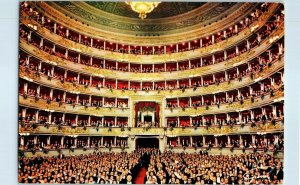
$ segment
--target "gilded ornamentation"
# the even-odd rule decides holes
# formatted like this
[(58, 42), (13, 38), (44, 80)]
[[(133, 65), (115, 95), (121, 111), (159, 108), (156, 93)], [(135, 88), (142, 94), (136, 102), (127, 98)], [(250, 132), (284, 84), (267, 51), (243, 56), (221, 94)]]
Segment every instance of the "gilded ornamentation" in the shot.
[(93, 127), (89, 127), (85, 130), (84, 128), (80, 127), (73, 128), (67, 127), (63, 127), (60, 131), (56, 126), (52, 126), (48, 129), (42, 126), (39, 126), (35, 129), (30, 128), (26, 128), (19, 127), (19, 133), (31, 133), (50, 134), (66, 135), (64, 136), (73, 135), (90, 135), (113, 136), (117, 135), (120, 136), (132, 136), (141, 134), (146, 135), (153, 135), (166, 136), (164, 135), (173, 136), (198, 135), (227, 135), (232, 133), (236, 134), (243, 133), (254, 133), (263, 131), (267, 132), (276, 130), (277, 131), (283, 131), (284, 127), (279, 121), (274, 125), (271, 123), (266, 123), (265, 125), (259, 124), (254, 127), (249, 126), (251, 125), (246, 125), (242, 128), (238, 125), (232, 127), (226, 126), (222, 126), (221, 128), (217, 127), (210, 127), (207, 129), (203, 127), (195, 129), (193, 128), (184, 128), (186, 129), (178, 128), (173, 128), (173, 130), (167, 129), (165, 132), (164, 128), (151, 128), (147, 130), (143, 128), (132, 128), (129, 132), (128, 128), (123, 131), (119, 128), (113, 128), (110, 130), (107, 128), (99, 128), (99, 132)]

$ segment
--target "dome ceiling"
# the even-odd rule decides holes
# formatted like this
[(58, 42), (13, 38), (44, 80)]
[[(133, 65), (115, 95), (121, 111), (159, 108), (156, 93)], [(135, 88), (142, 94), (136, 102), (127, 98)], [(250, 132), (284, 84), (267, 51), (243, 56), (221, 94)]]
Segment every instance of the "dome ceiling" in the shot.
[[(147, 14), (147, 19), (157, 19), (169, 17), (179, 15), (190, 11), (200, 7), (206, 3), (203, 2), (161, 2), (151, 13)], [(123, 2), (105, 2), (87, 1), (86, 3), (96, 8), (116, 15), (132, 18), (138, 18), (138, 13), (135, 12), (131, 10), (130, 6), (126, 4)]]
[[(207, 26), (228, 16), (239, 10), (240, 14), (245, 11), (248, 11), (256, 6), (256, 2), (245, 6), (245, 3), (228, 2), (224, 3), (214, 3), (192, 2), (162, 2), (151, 12), (147, 14), (147, 18), (143, 20), (139, 19), (138, 14), (133, 11), (125, 2), (96, 2), (88, 1), (84, 2), (76, 1), (58, 1), (52, 2), (48, 1), (47, 4), (61, 13), (95, 28), (103, 30), (103, 31), (119, 33), (130, 35), (138, 35), (147, 34), (155, 36), (156, 35), (166, 35), (186, 32), (199, 27)], [(241, 8), (243, 9), (241, 13)]]

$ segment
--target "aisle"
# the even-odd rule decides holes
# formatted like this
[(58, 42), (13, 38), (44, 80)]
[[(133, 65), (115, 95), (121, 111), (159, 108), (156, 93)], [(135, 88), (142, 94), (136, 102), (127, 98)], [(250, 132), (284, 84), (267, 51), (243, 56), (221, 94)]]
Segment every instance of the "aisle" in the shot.
[(144, 181), (144, 177), (145, 179), (146, 173), (147, 171), (145, 167), (142, 167), (139, 171), (134, 183), (137, 184), (142, 184), (146, 183)]

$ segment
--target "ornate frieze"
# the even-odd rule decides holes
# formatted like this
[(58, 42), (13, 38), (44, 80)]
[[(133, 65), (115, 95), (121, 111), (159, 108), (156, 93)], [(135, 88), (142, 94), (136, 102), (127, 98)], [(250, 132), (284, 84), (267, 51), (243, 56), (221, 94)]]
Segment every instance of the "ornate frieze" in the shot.
[(166, 128), (168, 129), (160, 128), (151, 128), (147, 129), (143, 128), (130, 128), (132, 129), (125, 128), (122, 132), (122, 128), (110, 128), (112, 129), (104, 128), (100, 128), (88, 127), (84, 130), (83, 127), (70, 128), (72, 127), (63, 127), (59, 129), (55, 126), (51, 126), (47, 128), (43, 126), (38, 126), (34, 129), (30, 128), (19, 127), (19, 133), (41, 134), (62, 135), (66, 136), (69, 135), (92, 136), (124, 136), (122, 137), (141, 135), (155, 135), (175, 137), (178, 136), (188, 136), (211, 135), (229, 135), (250, 134), (260, 132), (277, 132), (283, 131), (284, 125), (279, 121), (275, 124), (269, 123), (263, 124), (259, 124), (253, 127), (249, 124), (243, 126), (239, 125), (231, 126), (233, 127), (227, 126), (217, 127), (207, 127), (191, 128), (172, 128), (174, 129)]

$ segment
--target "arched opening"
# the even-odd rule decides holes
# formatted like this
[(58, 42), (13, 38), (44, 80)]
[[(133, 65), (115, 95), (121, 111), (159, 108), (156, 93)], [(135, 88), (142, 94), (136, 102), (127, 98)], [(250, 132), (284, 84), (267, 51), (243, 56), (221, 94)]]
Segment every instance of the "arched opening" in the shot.
[(150, 137), (143, 137), (141, 138), (137, 138), (136, 141), (136, 149), (143, 148), (159, 148), (159, 140), (158, 138)]

